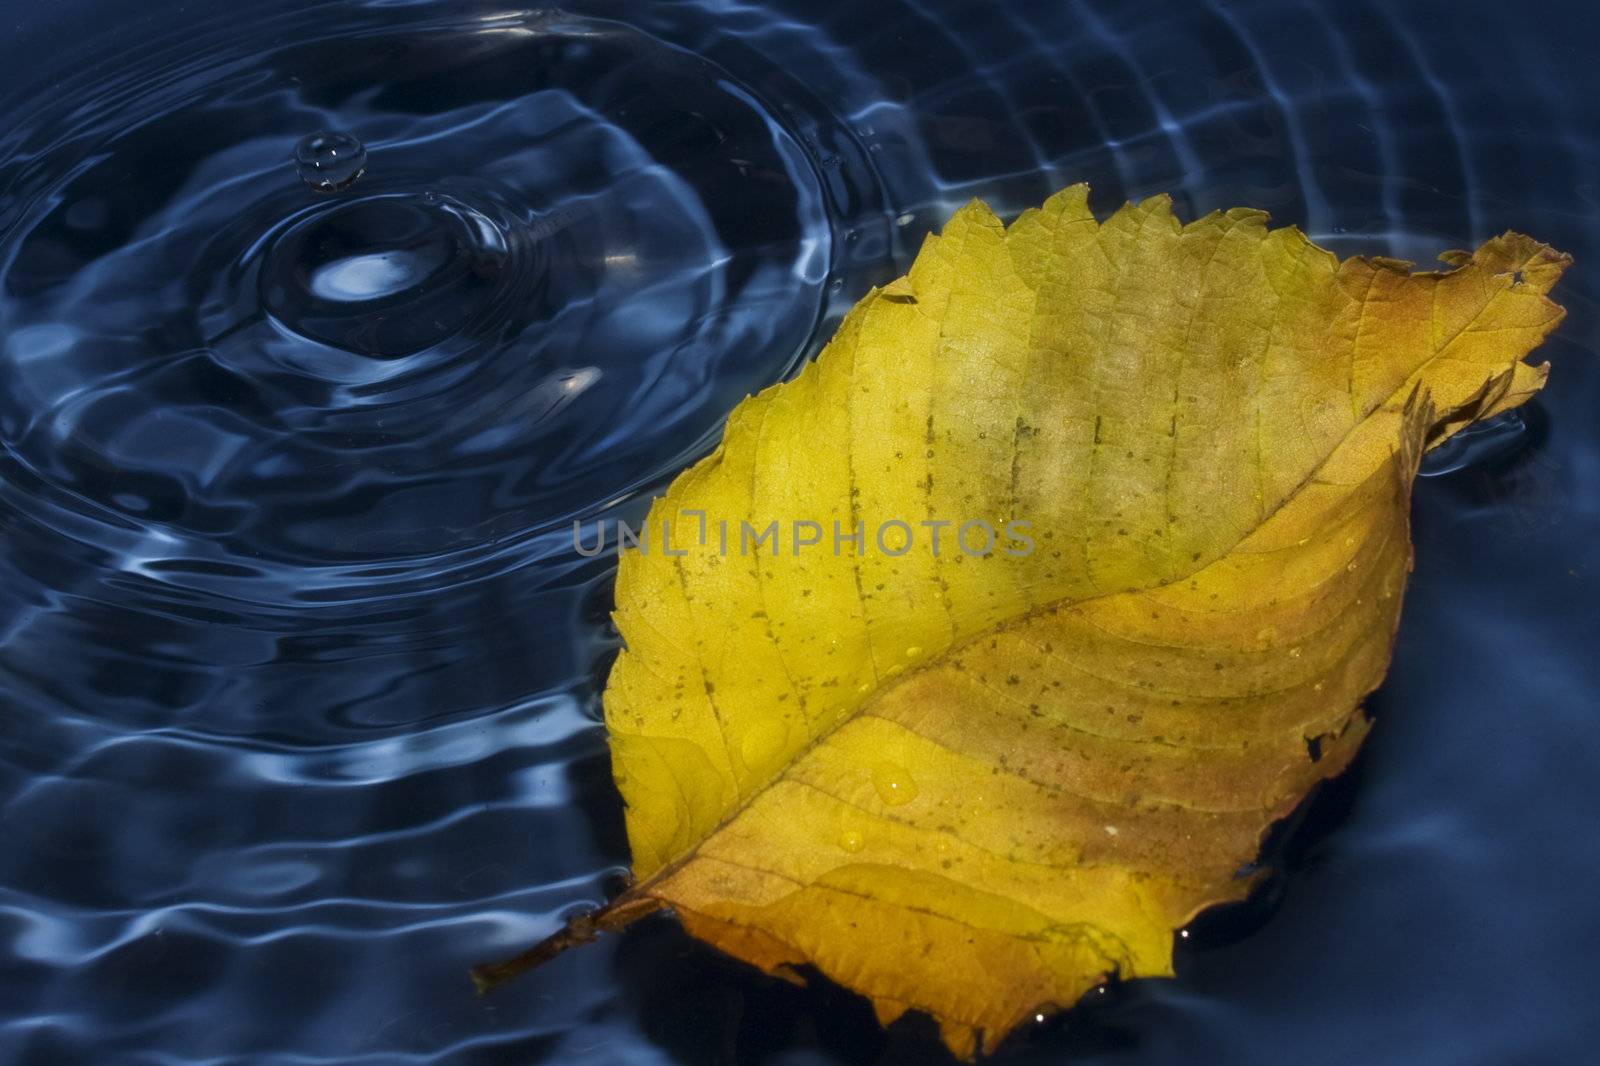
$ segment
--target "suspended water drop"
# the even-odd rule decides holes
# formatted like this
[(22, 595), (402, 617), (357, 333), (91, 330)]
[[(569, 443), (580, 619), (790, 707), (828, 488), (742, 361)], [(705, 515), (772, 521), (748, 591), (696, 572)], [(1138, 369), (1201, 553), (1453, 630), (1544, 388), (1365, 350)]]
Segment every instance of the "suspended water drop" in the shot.
[(366, 165), (367, 153), (365, 146), (352, 135), (340, 132), (320, 131), (302, 138), (296, 146), (294, 156), (299, 175), (306, 184), (318, 192), (336, 192), (350, 187), (363, 173)]

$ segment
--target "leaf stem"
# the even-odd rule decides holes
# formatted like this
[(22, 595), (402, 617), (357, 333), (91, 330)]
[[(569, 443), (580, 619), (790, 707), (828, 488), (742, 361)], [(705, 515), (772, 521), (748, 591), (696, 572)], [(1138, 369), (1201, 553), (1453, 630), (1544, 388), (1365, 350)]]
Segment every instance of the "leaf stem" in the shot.
[(560, 930), (513, 957), (472, 967), (469, 972), (478, 994), (483, 995), (512, 979), (547, 962), (570, 948), (593, 941), (600, 933), (619, 931), (636, 921), (668, 905), (657, 897), (626, 892), (600, 910), (574, 915)]

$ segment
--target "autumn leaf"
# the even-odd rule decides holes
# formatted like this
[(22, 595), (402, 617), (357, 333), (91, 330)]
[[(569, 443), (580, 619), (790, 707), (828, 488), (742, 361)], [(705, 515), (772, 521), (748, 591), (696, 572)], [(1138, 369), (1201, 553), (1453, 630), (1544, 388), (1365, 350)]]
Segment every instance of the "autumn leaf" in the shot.
[(1508, 233), (1428, 274), (1388, 258), (1338, 260), (1293, 228), (1269, 230), (1263, 212), (1238, 209), (1180, 224), (1160, 196), (1096, 221), (1080, 184), (1006, 225), (975, 201), (926, 242), (908, 275), (865, 296), (803, 373), (738, 405), (717, 451), (681, 475), (650, 510), (647, 545), (622, 556), (615, 618), (626, 645), (610, 676), (604, 706), (637, 882), (622, 898), (518, 959), (477, 973), (488, 984), (602, 930), (670, 905), (692, 934), (771, 973), (807, 965), (870, 998), (885, 1025), (909, 1009), (931, 1014), (953, 1052), (971, 1057), (1038, 1012), (1066, 1007), (1107, 976), (1171, 975), (1173, 932), (1206, 906), (1244, 897), (1263, 834), (1319, 781), (1345, 768), (1370, 727), (1359, 706), (1386, 671), (1409, 563), (1408, 500), (1420, 453), (1465, 425), (1523, 402), (1542, 386), (1547, 369), (1521, 362), (1563, 316), (1545, 295), (1571, 260), (1530, 238)]

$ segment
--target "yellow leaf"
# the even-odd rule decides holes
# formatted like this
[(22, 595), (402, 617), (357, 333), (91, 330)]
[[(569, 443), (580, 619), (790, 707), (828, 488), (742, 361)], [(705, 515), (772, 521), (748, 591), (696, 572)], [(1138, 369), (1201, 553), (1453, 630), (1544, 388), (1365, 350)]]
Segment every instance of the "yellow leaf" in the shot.
[[(1005, 226), (981, 203), (968, 204), (922, 250), (908, 275), (862, 299), (812, 366), (736, 408), (717, 451), (680, 476), (650, 511), (647, 548), (623, 555), (615, 616), (626, 644), (604, 694), (616, 779), (625, 801), (637, 886), (569, 941), (656, 905), (671, 905), (692, 933), (772, 973), (807, 964), (871, 999), (885, 1024), (910, 1008), (931, 1014), (954, 1052), (970, 1057), (1040, 1010), (1067, 1007), (1106, 976), (1170, 975), (1173, 931), (1206, 906), (1244, 896), (1263, 832), (1351, 759), (1369, 726), (1359, 706), (1386, 670), (1409, 560), (1408, 499), (1420, 452), (1471, 421), (1521, 403), (1541, 387), (1546, 369), (1521, 362), (1563, 315), (1545, 296), (1570, 259), (1526, 237), (1509, 233), (1429, 274), (1389, 259), (1338, 260), (1293, 229), (1268, 230), (1263, 212), (1233, 209), (1182, 226), (1160, 196), (1096, 222), (1078, 185)], [(776, 521), (778, 539), (750, 543)]]

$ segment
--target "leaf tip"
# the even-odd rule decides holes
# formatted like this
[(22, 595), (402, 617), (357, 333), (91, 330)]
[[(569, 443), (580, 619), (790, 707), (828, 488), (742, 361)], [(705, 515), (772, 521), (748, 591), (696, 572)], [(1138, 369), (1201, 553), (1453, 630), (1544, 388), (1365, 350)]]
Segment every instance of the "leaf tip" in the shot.
[(571, 948), (594, 941), (601, 932), (615, 932), (666, 906), (665, 902), (653, 896), (637, 895), (630, 892), (619, 897), (603, 908), (574, 916), (559, 930), (516, 955), (499, 961), (479, 964), (470, 968), (468, 973), (478, 995), (482, 996), (528, 971), (535, 969)]
[(1173, 208), (1173, 200), (1170, 194), (1162, 192), (1144, 198), (1136, 203), (1130, 201), (1129, 206), (1135, 214), (1143, 216), (1147, 221), (1154, 220), (1165, 223), (1175, 230), (1182, 230), (1182, 225), (1177, 218)]
[(1004, 228), (1002, 221), (990, 206), (983, 200), (977, 197), (972, 197), (957, 210), (946, 225), (944, 232), (949, 233), (963, 226), (972, 226), (1000, 230)]
[(1510, 275), (1512, 286), (1523, 286), (1542, 294), (1550, 291), (1573, 261), (1572, 256), (1525, 234), (1509, 230), (1483, 243), (1474, 253), (1452, 251), (1441, 254), (1440, 259), (1457, 268), (1474, 267), (1489, 275)]
[(982, 1043), (983, 1031), (961, 1022), (946, 1019), (939, 1022), (940, 1036), (946, 1046), (956, 1058), (964, 1062), (972, 1062), (977, 1059)]
[(1082, 217), (1090, 215), (1088, 204), (1091, 187), (1085, 182), (1079, 182), (1059, 190), (1044, 202), (1042, 209), (1046, 214), (1068, 217)]

